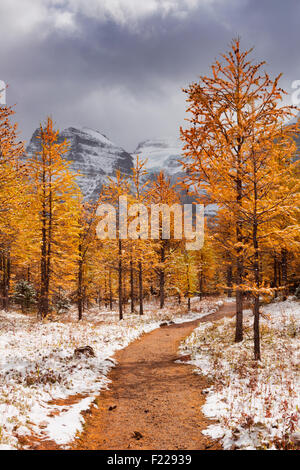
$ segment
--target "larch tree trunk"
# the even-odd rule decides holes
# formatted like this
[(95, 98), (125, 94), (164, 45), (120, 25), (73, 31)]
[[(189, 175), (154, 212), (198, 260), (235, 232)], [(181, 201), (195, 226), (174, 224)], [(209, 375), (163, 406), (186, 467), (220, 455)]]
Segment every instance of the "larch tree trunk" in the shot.
[[(243, 225), (241, 211), (243, 195), (242, 180), (242, 139), (241, 135), (237, 135), (236, 170), (237, 171), (236, 178), (236, 204), (237, 208), (236, 225), (236, 236), (238, 244), (242, 245), (243, 241)], [(237, 276), (236, 305), (236, 321), (235, 342), (241, 342), (243, 339), (243, 292), (240, 286), (243, 282), (244, 264), (242, 248), (240, 246), (237, 250), (236, 266)], [(241, 129), (241, 113), (240, 90), (240, 71), (241, 73), (240, 57), (237, 55), (236, 86), (236, 95), (237, 103), (236, 101), (237, 123), (238, 129)]]
[(118, 286), (119, 306), (119, 319), (122, 320), (123, 318), (123, 304), (122, 285), (123, 270), (122, 263), (122, 242), (119, 238), (118, 243), (118, 255), (119, 259), (118, 264)]
[(139, 274), (139, 314), (142, 315), (143, 315), (143, 276), (142, 267), (142, 263), (140, 260), (138, 264)]
[(227, 297), (230, 298), (232, 297), (232, 291), (233, 279), (232, 264), (229, 264), (227, 267), (227, 287)]
[(1, 283), (1, 306), (3, 310), (7, 311), (9, 307), (9, 294), (10, 284), (11, 270), (10, 253), (8, 252), (3, 252), (1, 256), (1, 270), (2, 274)]
[[(235, 342), (241, 342), (243, 339), (243, 291), (239, 286), (243, 283), (244, 263), (242, 251), (242, 248), (239, 247), (237, 250), (236, 266), (237, 276), (237, 284), (238, 286), (236, 290), (236, 321)], [(236, 237), (239, 244), (243, 243), (242, 227), (242, 223), (239, 214), (237, 218), (236, 229)], [(238, 209), (241, 205), (242, 197), (242, 183), (240, 178), (238, 176), (237, 181), (237, 203)]]
[(82, 249), (82, 245), (80, 241), (78, 248), (79, 255), (78, 266), (78, 277), (77, 296), (77, 300), (78, 318), (79, 322), (82, 318), (83, 312), (83, 268)]
[(109, 301), (110, 309), (112, 312), (113, 304), (113, 300), (112, 285), (112, 281), (111, 268), (109, 268)]
[(46, 182), (45, 169), (43, 169), (42, 181), (43, 185), (43, 190), (42, 213), (42, 224), (41, 255), (41, 265), (40, 284), (40, 288), (39, 309), (38, 311), (40, 318), (46, 317), (49, 311), (49, 302), (47, 286), (48, 286), (47, 277), (47, 248), (48, 244), (47, 237), (47, 222), (46, 199), (46, 187), (45, 189)]
[[(260, 332), (259, 325), (260, 321), (259, 302), (259, 293), (255, 293), (254, 296), (253, 315), (254, 313), (254, 360), (261, 360), (260, 347)], [(253, 230), (254, 261), (254, 265), (253, 263), (254, 273), (254, 278), (257, 289), (260, 285), (260, 283), (259, 255), (257, 236), (257, 224), (255, 220)]]
[(282, 283), (284, 288), (283, 293), (283, 299), (286, 300), (288, 293), (288, 284), (287, 265), (287, 251), (284, 247), (281, 251), (281, 267), (282, 279)]
[(273, 286), (275, 290), (274, 293), (274, 297), (277, 298), (278, 294), (277, 287), (278, 289), (278, 262), (277, 257), (275, 252), (274, 256), (273, 265)]
[(131, 309), (131, 313), (134, 313), (134, 273), (133, 264), (132, 255), (131, 253), (130, 266), (130, 291)]
[(159, 272), (159, 277), (160, 297), (160, 308), (161, 310), (164, 306), (165, 300), (165, 273), (163, 265), (165, 261), (165, 249), (163, 245), (162, 244), (160, 256), (161, 265), (162, 265)]

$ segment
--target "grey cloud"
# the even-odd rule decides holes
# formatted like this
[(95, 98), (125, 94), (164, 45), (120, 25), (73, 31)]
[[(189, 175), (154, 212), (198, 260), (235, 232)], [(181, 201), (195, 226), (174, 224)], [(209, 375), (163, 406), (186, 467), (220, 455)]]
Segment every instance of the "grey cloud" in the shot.
[[(88, 18), (82, 14), (76, 14), (77, 30), (64, 32), (54, 29), (47, 34), (37, 28), (33, 32), (10, 41), (0, 51), (1, 67), (0, 78), (9, 83), (8, 98), (10, 103), (16, 102), (17, 119), (26, 138), (47, 114), (52, 114), (60, 128), (72, 125), (87, 125), (106, 133), (119, 144), (131, 151), (140, 140), (157, 136), (176, 134), (184, 119), (185, 97), (180, 88), (197, 79), (197, 75), (209, 73), (209, 67), (218, 54), (227, 49), (231, 38), (239, 34), (245, 47), (255, 46), (254, 58), (267, 60), (270, 74), (284, 72), (283, 84), (289, 89), (292, 80), (300, 79), (298, 52), (299, 34), (298, 24), (299, 6), (297, 1), (282, 2), (278, 0), (250, 1), (218, 2), (213, 8), (200, 7), (182, 19), (172, 16), (162, 17), (157, 13), (140, 20), (137, 29), (114, 23), (111, 19), (104, 21)], [(4, 42), (0, 31), (0, 41)]]

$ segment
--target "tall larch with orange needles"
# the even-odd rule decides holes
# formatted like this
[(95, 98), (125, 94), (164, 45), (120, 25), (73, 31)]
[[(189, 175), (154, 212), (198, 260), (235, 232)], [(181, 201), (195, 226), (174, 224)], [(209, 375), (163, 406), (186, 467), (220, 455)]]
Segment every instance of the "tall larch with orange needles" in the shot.
[[(162, 213), (159, 214), (159, 231), (155, 249), (159, 257), (159, 261), (155, 268), (159, 278), (159, 286), (160, 308), (163, 308), (165, 303), (165, 291), (167, 266), (170, 261), (170, 256), (181, 246), (181, 239), (175, 239), (175, 227), (176, 221), (175, 221), (174, 212), (170, 214), (170, 238), (164, 237), (163, 230), (163, 226)], [(170, 178), (165, 176), (164, 172), (160, 172), (152, 182), (150, 183), (147, 196), (150, 203), (159, 206), (166, 206), (170, 209), (180, 201), (179, 194), (176, 190), (176, 187), (171, 182)]]
[(19, 141), (17, 133), (17, 125), (11, 123), (11, 118), (14, 113), (13, 108), (6, 106), (0, 106), (0, 304), (3, 309), (7, 309), (8, 305), (11, 274), (11, 251), (18, 229), (18, 214), (23, 201), (24, 189), (23, 185), (24, 171), (21, 159), (24, 152), (24, 143)]
[(58, 132), (54, 129), (52, 119), (48, 118), (45, 125), (41, 125), (39, 135), (41, 150), (36, 153), (31, 162), (32, 191), (31, 198), (31, 211), (32, 227), (35, 232), (33, 236), (36, 240), (39, 246), (40, 282), (39, 305), (39, 315), (43, 318), (49, 313), (51, 306), (51, 295), (53, 291), (53, 284), (59, 285), (64, 282), (63, 288), (70, 281), (74, 281), (74, 276), (76, 272), (77, 248), (79, 229), (78, 223), (81, 195), (75, 181), (75, 176), (68, 168), (68, 163), (62, 158), (68, 149), (67, 141), (59, 142), (58, 137)]
[[(243, 286), (245, 279), (245, 252), (249, 234), (249, 222), (245, 212), (247, 204), (246, 198), (250, 190), (253, 203), (255, 187), (253, 176), (258, 169), (262, 175), (264, 158), (259, 157), (258, 168), (254, 169), (253, 152), (257, 155), (266, 154), (264, 150), (267, 140), (274, 143), (281, 132), (284, 121), (293, 115), (293, 106), (279, 106), (283, 93), (278, 84), (280, 75), (273, 80), (263, 70), (264, 62), (254, 64), (249, 57), (252, 50), (241, 51), (239, 38), (232, 41), (231, 49), (212, 65), (212, 77), (201, 76), (199, 82), (191, 84), (186, 90), (189, 116), (189, 126), (181, 131), (182, 139), (185, 143), (185, 157), (183, 164), (187, 172), (187, 184), (196, 188), (200, 194), (206, 193), (204, 199), (230, 211), (235, 228), (235, 238), (234, 242), (236, 270), (236, 331), (235, 338), (237, 342), (243, 340)], [(262, 201), (264, 197), (263, 190), (259, 196)], [(280, 136), (280, 142), (286, 140)], [(249, 177), (249, 169), (253, 173)]]

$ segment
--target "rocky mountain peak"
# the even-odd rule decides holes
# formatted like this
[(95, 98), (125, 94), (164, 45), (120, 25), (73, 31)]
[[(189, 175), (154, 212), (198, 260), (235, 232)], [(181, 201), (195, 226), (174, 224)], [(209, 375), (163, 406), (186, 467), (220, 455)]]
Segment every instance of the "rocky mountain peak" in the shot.
[[(95, 200), (100, 192), (102, 185), (106, 182), (107, 176), (114, 176), (117, 169), (126, 174), (132, 173), (133, 160), (132, 156), (121, 147), (116, 145), (107, 137), (98, 131), (86, 128), (69, 127), (60, 132), (58, 140), (60, 142), (66, 139), (70, 143), (70, 148), (65, 156), (66, 160), (70, 161), (70, 168), (81, 175), (77, 179), (78, 184), (86, 199)], [(34, 133), (26, 150), (28, 156), (32, 155), (41, 149), (40, 143), (38, 138), (39, 128)]]

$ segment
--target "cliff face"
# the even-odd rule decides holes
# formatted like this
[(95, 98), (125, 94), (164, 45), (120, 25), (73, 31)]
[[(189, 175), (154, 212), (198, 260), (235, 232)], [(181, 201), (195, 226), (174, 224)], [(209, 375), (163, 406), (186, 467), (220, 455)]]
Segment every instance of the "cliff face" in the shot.
[[(132, 156), (122, 148), (116, 145), (105, 136), (99, 132), (86, 128), (79, 129), (74, 127), (69, 127), (59, 134), (59, 142), (67, 139), (70, 145), (70, 149), (65, 156), (66, 160), (71, 162), (70, 166), (73, 171), (80, 174), (77, 179), (78, 184), (86, 199), (95, 200), (99, 194), (102, 186), (106, 181), (108, 176), (113, 176), (118, 168), (123, 174), (129, 174), (132, 172), (133, 160)], [(37, 129), (34, 133), (27, 148), (27, 155), (30, 156), (41, 149), (38, 137), (39, 130)]]
[[(102, 187), (107, 181), (108, 176), (113, 177), (117, 168), (124, 174), (128, 175), (132, 173), (132, 168), (137, 154), (143, 160), (147, 159), (146, 168), (148, 173), (145, 178), (150, 180), (154, 178), (156, 174), (162, 171), (171, 178), (171, 183), (174, 184), (184, 176), (181, 164), (178, 162), (182, 157), (182, 144), (180, 140), (171, 138), (159, 139), (150, 139), (139, 143), (135, 151), (131, 154), (115, 144), (104, 135), (99, 132), (86, 128), (81, 128), (69, 127), (59, 134), (59, 142), (66, 139), (70, 145), (70, 149), (65, 156), (66, 160), (70, 161), (70, 167), (74, 172), (79, 173), (77, 180), (79, 186), (86, 200), (97, 200)], [(34, 133), (27, 148), (27, 156), (29, 157), (41, 149), (38, 137), (38, 128)], [(185, 192), (181, 190), (181, 197), (182, 203), (191, 203), (195, 198), (187, 196)], [(206, 207), (205, 211), (207, 215), (213, 216), (217, 210), (214, 204)]]
[(152, 174), (163, 170), (171, 177), (183, 172), (180, 163), (177, 161), (181, 158), (182, 150), (182, 144), (179, 140), (170, 138), (165, 139), (157, 139), (147, 140), (139, 144), (133, 154), (134, 155), (139, 155), (143, 159), (147, 159), (147, 170)]
[[(65, 156), (66, 160), (71, 162), (71, 169), (80, 174), (77, 179), (78, 184), (86, 199), (96, 199), (100, 191), (102, 186), (107, 180), (107, 176), (113, 176), (118, 168), (123, 174), (131, 174), (134, 160), (137, 154), (142, 159), (147, 159), (147, 166), (148, 173), (147, 178), (152, 179), (154, 175), (162, 170), (170, 177), (174, 184), (183, 173), (179, 161), (181, 154), (181, 141), (172, 138), (147, 140), (138, 144), (136, 150), (131, 154), (126, 151), (112, 142), (104, 135), (99, 132), (86, 128), (81, 128), (69, 127), (59, 134), (59, 142), (66, 139), (70, 144), (70, 149)], [(41, 149), (38, 137), (38, 129), (34, 132), (27, 149), (27, 155), (30, 156)]]

